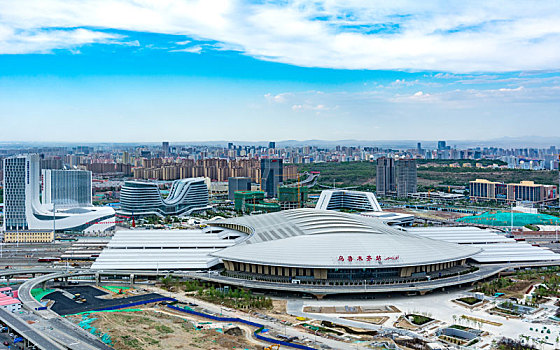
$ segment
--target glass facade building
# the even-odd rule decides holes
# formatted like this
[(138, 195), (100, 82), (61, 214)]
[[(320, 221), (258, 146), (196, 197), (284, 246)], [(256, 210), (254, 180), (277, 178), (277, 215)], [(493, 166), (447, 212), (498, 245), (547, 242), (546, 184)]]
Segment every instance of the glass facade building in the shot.
[(92, 205), (92, 176), (90, 171), (76, 170), (48, 170), (42, 169), (42, 203), (46, 205), (54, 205), (58, 208), (87, 207)]

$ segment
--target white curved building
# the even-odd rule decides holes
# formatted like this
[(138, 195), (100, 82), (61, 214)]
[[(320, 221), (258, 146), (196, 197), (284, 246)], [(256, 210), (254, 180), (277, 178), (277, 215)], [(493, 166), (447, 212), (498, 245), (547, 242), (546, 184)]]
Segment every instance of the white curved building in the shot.
[(138, 181), (126, 181), (124, 185), (121, 189), (120, 200), (121, 198), (121, 208), (118, 214), (129, 215), (156, 215), (160, 216), (173, 215), (187, 215), (195, 211), (205, 210), (209, 208), (209, 202), (208, 189), (203, 178), (188, 178), (174, 181), (171, 188), (168, 196), (164, 199), (157, 184), (152, 182)]
[(293, 279), (318, 281), (337, 280), (390, 280), (404, 283), (415, 278), (440, 277), (444, 275), (468, 270), (466, 263), (469, 258), (483, 250), (479, 247), (467, 246), (426, 238), (389, 227), (378, 219), (333, 211), (310, 209), (297, 209), (275, 213), (220, 220), (207, 224), (248, 234), (247, 238), (234, 246), (216, 252), (211, 255), (221, 258), (228, 274), (233, 277), (260, 279), (280, 282)]
[(35, 154), (27, 154), (6, 158), (4, 162), (4, 220), (3, 227), (4, 231), (104, 231), (115, 226), (114, 216), (116, 211), (109, 207), (93, 207), (93, 206), (58, 209), (51, 204), (45, 205), (40, 202), (40, 186), (39, 157)]
[(343, 190), (323, 190), (316, 205), (316, 209), (325, 210), (335, 210), (344, 209), (360, 211), (379, 212), (382, 210), (374, 194), (370, 192)]

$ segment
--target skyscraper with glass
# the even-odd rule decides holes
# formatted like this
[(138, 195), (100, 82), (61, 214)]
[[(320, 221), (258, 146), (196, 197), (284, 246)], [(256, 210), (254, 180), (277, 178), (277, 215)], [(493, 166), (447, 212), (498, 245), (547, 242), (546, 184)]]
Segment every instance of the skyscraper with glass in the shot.
[(277, 193), (279, 184), (283, 182), (283, 159), (278, 159), (267, 158), (265, 159), (261, 159), (261, 188), (265, 193), (267, 198), (273, 198), (277, 197)]

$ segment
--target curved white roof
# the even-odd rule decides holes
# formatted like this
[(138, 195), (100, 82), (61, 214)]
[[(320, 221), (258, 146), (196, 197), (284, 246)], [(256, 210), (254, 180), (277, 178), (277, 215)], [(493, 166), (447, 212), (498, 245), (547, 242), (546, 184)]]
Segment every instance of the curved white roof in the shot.
[(207, 224), (232, 228), (241, 226), (251, 233), (247, 238), (238, 244), (212, 254), (225, 260), (268, 265), (298, 267), (337, 268), (383, 268), (432, 264), (463, 259), (480, 252), (479, 248), (430, 239), (398, 230), (386, 225), (379, 219), (332, 211), (312, 209), (297, 209), (288, 211), (220, 220)]

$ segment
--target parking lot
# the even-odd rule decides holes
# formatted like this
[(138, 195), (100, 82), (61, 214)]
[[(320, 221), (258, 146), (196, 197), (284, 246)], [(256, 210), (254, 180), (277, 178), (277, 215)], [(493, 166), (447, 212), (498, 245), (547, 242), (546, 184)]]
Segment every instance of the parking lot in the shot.
[[(91, 286), (73, 286), (61, 288), (73, 295), (79, 293), (80, 295), (76, 300), (72, 300), (59, 291), (54, 292), (46, 296), (43, 300), (48, 299), (54, 301), (54, 303), (51, 308), (55, 312), (61, 315), (65, 315), (114, 307), (142, 301), (146, 301), (163, 297), (159, 294), (153, 293), (135, 296), (113, 299), (104, 299), (98, 298), (101, 296), (109, 294), (109, 293)], [(82, 302), (79, 302), (78, 299), (86, 299)]]

